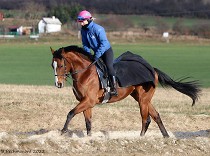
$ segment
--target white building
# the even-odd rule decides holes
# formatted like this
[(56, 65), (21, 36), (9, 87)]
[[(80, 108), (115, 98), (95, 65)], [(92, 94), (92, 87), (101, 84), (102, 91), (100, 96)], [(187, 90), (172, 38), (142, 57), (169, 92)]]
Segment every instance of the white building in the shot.
[(39, 21), (38, 26), (39, 33), (46, 33), (57, 32), (61, 31), (61, 26), (62, 24), (58, 18), (55, 18), (55, 16), (51, 17), (53, 18), (44, 17), (43, 19)]

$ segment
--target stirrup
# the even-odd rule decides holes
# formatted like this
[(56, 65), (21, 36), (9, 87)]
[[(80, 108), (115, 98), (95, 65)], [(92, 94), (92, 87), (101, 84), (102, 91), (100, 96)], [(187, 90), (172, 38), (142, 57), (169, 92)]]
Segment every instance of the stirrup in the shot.
[(110, 92), (111, 96), (118, 96), (118, 93), (116, 89), (114, 87), (113, 91), (112, 88)]

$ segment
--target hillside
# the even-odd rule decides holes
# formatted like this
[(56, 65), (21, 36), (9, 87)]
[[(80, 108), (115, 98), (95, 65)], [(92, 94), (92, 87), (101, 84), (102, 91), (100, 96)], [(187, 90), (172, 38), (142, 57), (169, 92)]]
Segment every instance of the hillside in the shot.
[(182, 17), (184, 16), (208, 18), (210, 17), (210, 5), (209, 0), (185, 0), (181, 1), (173, 0), (168, 1), (166, 0), (132, 0), (128, 1), (116, 0), (101, 0), (95, 1), (73, 0), (69, 1), (67, 0), (0, 0), (0, 9), (11, 10), (23, 10), (27, 6), (31, 4), (37, 4), (41, 7), (45, 7), (47, 12), (51, 9), (61, 5), (68, 7), (76, 7), (80, 6), (84, 9), (90, 10), (95, 13), (106, 14), (146, 14), (164, 16), (175, 16)]
[[(164, 17), (159, 16), (139, 15), (128, 15), (94, 14), (92, 15), (96, 18), (95, 22), (101, 25), (105, 28), (107, 32), (124, 32), (128, 35), (135, 38), (136, 35), (147, 36), (155, 37), (155, 35), (161, 35), (165, 32), (170, 32), (171, 35), (177, 35), (194, 36), (202, 38), (210, 38), (210, 21), (207, 19), (198, 18), (194, 18)], [(12, 26), (30, 26), (34, 27), (37, 32), (38, 23), (43, 16), (32, 19), (27, 19), (19, 17), (15, 18), (5, 18), (5, 20), (0, 22), (0, 34), (8, 33), (7, 27)], [(66, 34), (77, 35), (78, 31), (80, 28), (78, 24), (74, 21), (62, 25), (62, 30), (61, 34)], [(21, 14), (18, 10), (13, 12), (17, 14)], [(115, 36), (123, 37), (116, 34)]]

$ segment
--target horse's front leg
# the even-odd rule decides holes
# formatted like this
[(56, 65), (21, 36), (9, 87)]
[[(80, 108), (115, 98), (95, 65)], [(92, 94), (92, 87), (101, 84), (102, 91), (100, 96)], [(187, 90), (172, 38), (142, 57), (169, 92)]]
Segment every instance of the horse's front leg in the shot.
[(75, 115), (75, 108), (73, 109), (68, 113), (66, 121), (62, 130), (61, 129), (61, 134), (63, 134), (67, 132), (68, 130), (68, 126), (71, 120)]
[(87, 134), (89, 136), (91, 136), (91, 124), (92, 112), (92, 108), (89, 108), (83, 112), (85, 119)]
[(77, 114), (85, 111), (89, 108), (91, 108), (90, 105), (91, 107), (89, 100), (86, 98), (80, 102), (77, 106), (68, 113), (66, 121), (62, 130), (61, 129), (61, 134), (63, 134), (67, 132), (68, 130), (68, 126), (72, 118)]

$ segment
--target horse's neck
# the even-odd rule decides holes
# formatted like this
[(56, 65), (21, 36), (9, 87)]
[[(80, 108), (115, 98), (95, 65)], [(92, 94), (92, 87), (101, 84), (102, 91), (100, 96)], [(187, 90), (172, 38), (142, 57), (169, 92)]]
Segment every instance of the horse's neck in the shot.
[(72, 63), (74, 67), (74, 70), (76, 70), (80, 69), (85, 68), (91, 64), (90, 60), (84, 55), (79, 53), (68, 53), (70, 54), (69, 57), (70, 58)]
[[(88, 57), (82, 54), (78, 54), (80, 53), (76, 54), (72, 54), (71, 56), (69, 56), (71, 60), (72, 64), (72, 77), (74, 81), (73, 82), (74, 93), (76, 97), (79, 101), (85, 97), (88, 87), (92, 85), (92, 82), (96, 82), (97, 84), (98, 79), (96, 69), (95, 71), (95, 66), (92, 66), (91, 63), (92, 63)], [(99, 83), (98, 84), (99, 86)]]

